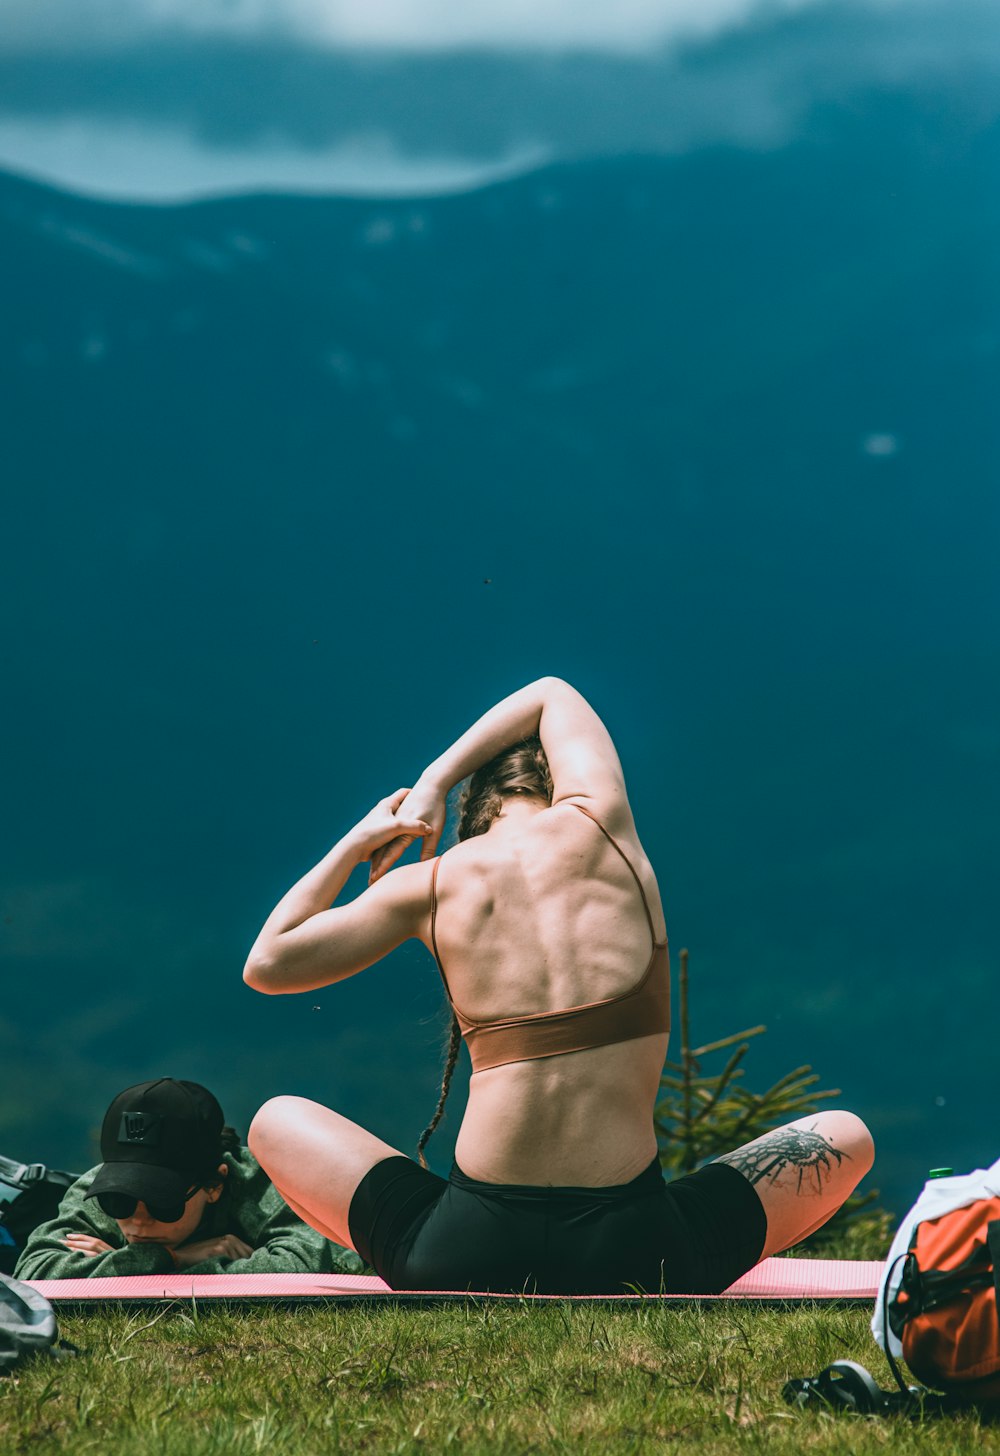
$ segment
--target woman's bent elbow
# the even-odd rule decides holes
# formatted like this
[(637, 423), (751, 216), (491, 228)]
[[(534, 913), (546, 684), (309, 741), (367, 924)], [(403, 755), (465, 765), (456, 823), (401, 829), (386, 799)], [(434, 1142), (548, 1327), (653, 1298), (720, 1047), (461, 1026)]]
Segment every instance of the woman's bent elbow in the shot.
[(277, 994), (280, 988), (274, 984), (272, 966), (263, 958), (252, 953), (248, 958), (243, 970), (243, 980), (245, 984), (255, 990), (264, 994)]

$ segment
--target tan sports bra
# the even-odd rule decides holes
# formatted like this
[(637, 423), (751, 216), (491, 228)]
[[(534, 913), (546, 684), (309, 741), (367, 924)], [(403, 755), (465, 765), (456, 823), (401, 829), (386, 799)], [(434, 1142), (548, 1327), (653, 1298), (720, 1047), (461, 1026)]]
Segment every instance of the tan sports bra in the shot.
[(492, 1021), (476, 1021), (465, 1015), (453, 1001), (436, 942), (437, 882), (440, 858), (434, 862), (431, 891), (431, 936), (433, 951), (448, 999), (470, 1052), (473, 1073), (514, 1062), (542, 1058), (605, 1046), (670, 1030), (668, 942), (657, 942), (651, 912), (639, 877), (624, 851), (596, 817), (580, 804), (572, 804), (595, 823), (631, 871), (640, 894), (652, 937), (652, 954), (643, 975), (634, 987), (619, 996), (555, 1011), (534, 1013)]

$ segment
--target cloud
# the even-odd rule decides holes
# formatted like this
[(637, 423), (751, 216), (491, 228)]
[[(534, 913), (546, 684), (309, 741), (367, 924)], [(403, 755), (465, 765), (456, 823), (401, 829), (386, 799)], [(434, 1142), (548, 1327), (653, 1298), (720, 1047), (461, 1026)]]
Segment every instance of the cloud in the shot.
[[(469, 8), (482, 43), (478, 49), (455, 50), (474, 35), (451, 0), (430, 0), (420, 9), (398, 0), (368, 6), (313, 0), (239, 0), (223, 6), (219, 0), (79, 0), (63, 32), (61, 54), (27, 47), (36, 16), (50, 10), (51, 0), (13, 0), (14, 20), (2, 33), (26, 46), (17, 56), (0, 48), (0, 167), (74, 190), (111, 198), (162, 202), (256, 190), (399, 196), (466, 190), (554, 160), (642, 153), (677, 155), (710, 145), (778, 148), (831, 111), (903, 88), (954, 114), (958, 126), (980, 128), (1000, 111), (1000, 12), (992, 0), (787, 0), (763, 8), (750, 0), (699, 0), (699, 25), (722, 27), (713, 37), (690, 38), (696, 10), (687, 0), (626, 0), (624, 8), (541, 0), (537, 7)], [(623, 51), (624, 38), (679, 36), (686, 26), (689, 44)], [(552, 54), (538, 49), (568, 35), (572, 16), (576, 47)], [(505, 25), (509, 45), (485, 45)], [(92, 20), (84, 40), (78, 16)]]
[(453, 156), (406, 156), (380, 135), (361, 136), (323, 147), (304, 149), (277, 137), (256, 146), (204, 146), (189, 128), (138, 124), (124, 125), (89, 117), (12, 120), (0, 119), (0, 168), (71, 191), (113, 200), (161, 203), (254, 192), (289, 192), (347, 196), (412, 197), (465, 192), (530, 171), (546, 162), (544, 149), (525, 147), (489, 161)]
[[(286, 0), (288, 14), (298, 34), (335, 46), (419, 50), (446, 50), (472, 47), (638, 49), (658, 46), (683, 36), (714, 34), (763, 10), (762, 0), (617, 0), (613, 5), (604, 0), (499, 0), (471, 5), (465, 0), (345, 0), (332, 5), (323, 0)], [(772, 13), (802, 8), (819, 0), (772, 0), (767, 7)]]
[[(689, 37), (710, 35), (763, 14), (771, 17), (826, 3), (831, 0), (615, 0), (493, 0), (469, 5), (468, 0), (72, 0), (5, 0), (2, 49), (58, 51), (124, 47), (157, 33), (256, 41), (281, 38), (338, 49), (434, 51), (474, 48), (638, 50)], [(883, 6), (907, 3), (903, 0), (868, 0)]]

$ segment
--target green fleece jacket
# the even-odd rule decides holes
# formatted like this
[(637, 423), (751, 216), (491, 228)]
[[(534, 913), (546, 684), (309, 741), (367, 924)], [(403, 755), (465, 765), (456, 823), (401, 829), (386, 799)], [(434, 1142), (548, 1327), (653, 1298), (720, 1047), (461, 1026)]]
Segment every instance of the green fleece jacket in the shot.
[[(362, 1273), (366, 1265), (356, 1253), (331, 1242), (304, 1224), (285, 1204), (248, 1148), (223, 1155), (229, 1170), (220, 1199), (206, 1206), (205, 1215), (188, 1244), (228, 1233), (237, 1235), (254, 1250), (251, 1257), (231, 1260), (206, 1259), (183, 1270), (191, 1274), (244, 1273)], [(175, 1264), (164, 1246), (153, 1244), (127, 1244), (116, 1222), (103, 1213), (96, 1200), (85, 1197), (99, 1168), (93, 1168), (70, 1186), (61, 1202), (56, 1217), (33, 1230), (18, 1261), (14, 1276), (23, 1279), (55, 1279), (175, 1273)], [(109, 1252), (92, 1256), (68, 1248), (63, 1240), (71, 1231), (95, 1236), (112, 1246)]]

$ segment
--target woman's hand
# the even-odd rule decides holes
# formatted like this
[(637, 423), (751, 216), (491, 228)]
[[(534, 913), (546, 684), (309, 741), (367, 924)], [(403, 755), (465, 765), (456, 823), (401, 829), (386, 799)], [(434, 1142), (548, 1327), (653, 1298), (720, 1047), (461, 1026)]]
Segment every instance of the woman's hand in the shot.
[[(370, 857), (369, 885), (373, 884), (396, 863), (417, 836), (424, 839), (420, 857), (422, 861), (433, 857), (444, 828), (446, 812), (446, 793), (437, 784), (422, 779), (410, 790), (401, 790), (392, 797), (397, 808), (405, 802), (405, 815), (399, 815), (393, 810), (393, 824), (396, 830)], [(421, 826), (415, 833), (409, 828), (410, 823)]]
[[(371, 860), (370, 885), (395, 862), (414, 839), (433, 835), (433, 825), (414, 813), (408, 803), (405, 813), (400, 813), (400, 808), (411, 793), (409, 788), (401, 788), (377, 804), (351, 831), (351, 839), (355, 843), (360, 861)], [(386, 864), (385, 857), (391, 856)]]
[(170, 1249), (176, 1268), (181, 1269), (188, 1268), (205, 1260), (217, 1259), (226, 1262), (250, 1258), (254, 1251), (250, 1245), (236, 1235), (229, 1233)]
[(67, 1247), (74, 1252), (80, 1253), (93, 1257), (112, 1251), (112, 1246), (98, 1237), (80, 1232), (70, 1232), (63, 1240)]

